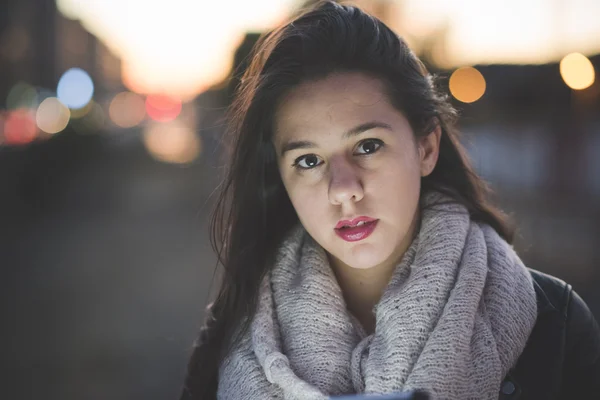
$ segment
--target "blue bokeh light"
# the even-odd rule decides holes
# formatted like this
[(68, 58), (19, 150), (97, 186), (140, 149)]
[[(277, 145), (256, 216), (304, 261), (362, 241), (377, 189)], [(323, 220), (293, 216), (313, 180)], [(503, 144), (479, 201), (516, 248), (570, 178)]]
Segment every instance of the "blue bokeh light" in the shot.
[(71, 68), (64, 73), (58, 82), (57, 91), (57, 96), (60, 101), (71, 109), (78, 109), (87, 105), (92, 98), (94, 91), (94, 85), (92, 80), (88, 73), (79, 68)]

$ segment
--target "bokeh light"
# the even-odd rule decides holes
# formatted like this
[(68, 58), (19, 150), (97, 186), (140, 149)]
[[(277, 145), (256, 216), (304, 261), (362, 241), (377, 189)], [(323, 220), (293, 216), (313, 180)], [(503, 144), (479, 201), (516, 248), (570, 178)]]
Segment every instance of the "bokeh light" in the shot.
[(82, 118), (88, 114), (92, 109), (95, 103), (92, 99), (91, 101), (87, 103), (84, 107), (77, 109), (70, 109), (71, 118), (74, 119), (78, 119)]
[(0, 110), (0, 147), (4, 142), (4, 126), (5, 116), (3, 110)]
[(78, 119), (72, 120), (72, 124), (73, 130), (80, 134), (91, 134), (96, 133), (104, 128), (105, 123), (106, 119), (105, 113), (102, 107), (96, 102), (92, 100), (89, 105), (90, 109), (84, 116)]
[(461, 67), (453, 72), (449, 81), (449, 88), (452, 95), (458, 100), (465, 103), (471, 103), (476, 101), (482, 97), (486, 89), (486, 83), (482, 74), (476, 69), (472, 67)]
[(140, 95), (130, 92), (121, 92), (116, 95), (111, 102), (109, 108), (109, 115), (114, 124), (123, 128), (129, 128), (137, 126), (144, 120), (146, 113), (146, 107), (143, 99)]
[(91, 111), (86, 116), (83, 120), (87, 127), (90, 132), (97, 132), (103, 128), (106, 121), (106, 117), (105, 113), (103, 109), (99, 104), (94, 102)]
[(79, 68), (71, 68), (64, 73), (60, 79), (57, 88), (57, 96), (60, 101), (68, 107), (74, 109), (78, 109), (84, 107), (92, 98), (94, 91), (94, 86), (91, 78), (87, 72)]
[(192, 162), (199, 156), (201, 149), (201, 143), (199, 138), (190, 127), (179, 121), (172, 121), (168, 123), (152, 123), (147, 126), (144, 132), (143, 141), (146, 148), (150, 154), (156, 159), (163, 162), (182, 164), (187, 164)]
[(561, 75), (567, 86), (575, 90), (579, 90), (586, 89), (594, 83), (595, 79), (595, 71), (592, 63), (587, 57), (579, 53), (571, 53), (564, 57), (561, 61), (559, 66)]
[(32, 142), (36, 137), (38, 132), (35, 121), (35, 116), (33, 110), (27, 109), (19, 109), (10, 111), (5, 115), (3, 131), (4, 131), (4, 144), (11, 145), (23, 145)]
[(161, 122), (166, 122), (174, 120), (180, 113), (182, 109), (182, 104), (181, 100), (165, 95), (154, 94), (147, 96), (145, 104), (146, 108), (146, 112), (151, 119)]
[(24, 82), (18, 82), (11, 88), (8, 94), (6, 99), (6, 103), (7, 109), (31, 108), (35, 108), (37, 105), (38, 94), (35, 88), (31, 85)]
[(57, 133), (65, 129), (68, 124), (70, 117), (70, 110), (56, 98), (51, 97), (44, 100), (37, 109), (36, 116), (36, 120), (38, 128), (43, 131), (50, 134)]

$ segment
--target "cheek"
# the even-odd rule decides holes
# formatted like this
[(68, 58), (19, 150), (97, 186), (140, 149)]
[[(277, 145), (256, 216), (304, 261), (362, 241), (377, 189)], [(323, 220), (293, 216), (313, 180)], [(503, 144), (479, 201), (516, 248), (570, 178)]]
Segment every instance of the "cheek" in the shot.
[(285, 183), (286, 190), (299, 218), (303, 225), (308, 228), (308, 227), (316, 224), (319, 220), (323, 221), (323, 215), (326, 211), (325, 207), (327, 204), (327, 198), (322, 196), (323, 194), (319, 184), (313, 185), (309, 185), (291, 180)]
[(377, 173), (371, 176), (373, 205), (378, 213), (399, 229), (403, 229), (406, 224), (410, 223), (418, 203), (421, 183), (420, 168), (415, 158), (408, 159), (404, 156), (398, 155), (385, 164), (385, 168), (378, 169)]
[(406, 152), (397, 152), (388, 154), (385, 160), (382, 161), (367, 179), (375, 184), (377, 193), (379, 198), (383, 197), (391, 201), (395, 199), (401, 199), (411, 192), (415, 190), (415, 186), (419, 186), (421, 177), (420, 172), (420, 167), (417, 155), (413, 152), (408, 151)]

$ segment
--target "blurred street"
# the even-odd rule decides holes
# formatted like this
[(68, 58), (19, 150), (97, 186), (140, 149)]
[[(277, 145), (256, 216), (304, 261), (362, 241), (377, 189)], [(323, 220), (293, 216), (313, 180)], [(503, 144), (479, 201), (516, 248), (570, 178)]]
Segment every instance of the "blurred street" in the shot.
[(0, 180), (2, 191), (0, 202), (0, 237), (3, 271), (2, 287), (3, 329), (8, 341), (2, 352), (3, 368), (3, 392), (16, 399), (155, 399), (176, 398), (190, 347), (197, 329), (214, 265), (207, 234), (208, 195), (214, 186), (214, 171), (201, 163), (187, 169), (155, 163), (143, 150), (141, 144), (120, 152), (99, 140), (89, 143), (90, 138), (71, 138), (87, 142), (66, 158), (54, 158), (50, 147), (59, 144), (47, 142), (24, 151), (0, 152)]

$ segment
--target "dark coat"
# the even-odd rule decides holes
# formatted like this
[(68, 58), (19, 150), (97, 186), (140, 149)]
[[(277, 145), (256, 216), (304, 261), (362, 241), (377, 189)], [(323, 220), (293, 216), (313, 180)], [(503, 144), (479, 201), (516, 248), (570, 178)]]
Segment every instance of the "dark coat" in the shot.
[(530, 270), (534, 280), (534, 285), (537, 297), (538, 315), (536, 323), (527, 344), (516, 365), (509, 373), (501, 387), (500, 400), (538, 400), (589, 399), (600, 400), (600, 329), (592, 314), (582, 299), (575, 293), (570, 285), (556, 278), (534, 270)]

